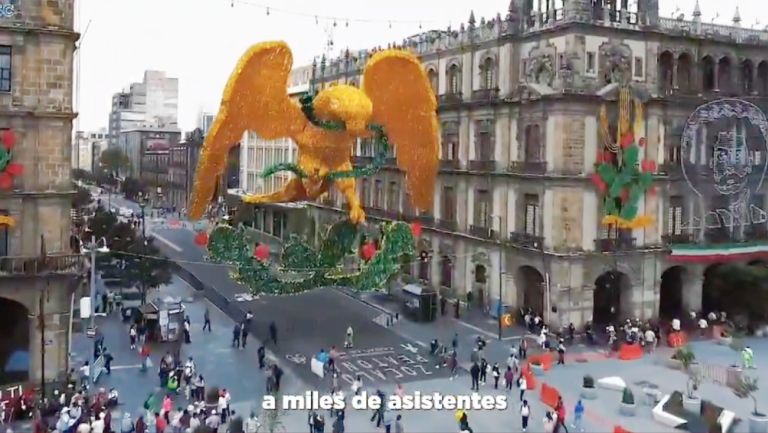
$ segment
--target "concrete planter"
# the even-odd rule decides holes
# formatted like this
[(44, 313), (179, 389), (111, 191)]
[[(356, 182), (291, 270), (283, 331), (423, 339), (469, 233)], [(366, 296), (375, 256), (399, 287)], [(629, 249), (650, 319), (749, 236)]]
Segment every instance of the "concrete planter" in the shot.
[(733, 342), (733, 338), (731, 337), (719, 337), (717, 340), (717, 344), (726, 346), (730, 346)]
[(686, 411), (697, 415), (701, 415), (702, 400), (697, 396), (692, 397), (694, 398), (690, 398), (686, 395), (683, 395), (683, 407)]
[(597, 391), (596, 387), (588, 388), (582, 386), (581, 390), (580, 395), (583, 399), (590, 400), (595, 400), (597, 397)]
[(667, 358), (665, 362), (665, 366), (668, 368), (675, 370), (681, 370), (682, 368), (682, 363), (678, 360), (670, 358)]
[(529, 364), (532, 371), (535, 376), (544, 376), (545, 371), (543, 365), (541, 364)]
[(768, 433), (768, 416), (761, 414), (756, 414), (752, 413), (749, 417), (749, 423), (748, 421), (749, 429), (749, 433)]
[(636, 404), (627, 404), (622, 402), (620, 405), (619, 411), (621, 415), (627, 417), (631, 417), (635, 416), (636, 410)]

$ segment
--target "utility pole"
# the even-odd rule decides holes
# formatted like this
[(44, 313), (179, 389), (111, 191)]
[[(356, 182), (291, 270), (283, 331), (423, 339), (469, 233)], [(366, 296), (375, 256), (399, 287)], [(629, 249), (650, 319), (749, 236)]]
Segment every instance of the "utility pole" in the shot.
[(45, 290), (40, 291), (39, 295), (38, 316), (38, 323), (40, 331), (40, 351), (41, 373), (41, 384), (40, 386), (42, 399), (46, 397), (46, 389), (45, 384), (46, 380), (45, 375), (45, 359), (46, 355), (45, 342), (45, 312), (44, 305), (45, 301), (44, 297), (48, 290), (48, 278), (46, 275), (46, 285)]
[(89, 328), (95, 332), (96, 290), (96, 240), (95, 235), (92, 235), (91, 244), (91, 263), (90, 286), (90, 297), (91, 303), (90, 307)]

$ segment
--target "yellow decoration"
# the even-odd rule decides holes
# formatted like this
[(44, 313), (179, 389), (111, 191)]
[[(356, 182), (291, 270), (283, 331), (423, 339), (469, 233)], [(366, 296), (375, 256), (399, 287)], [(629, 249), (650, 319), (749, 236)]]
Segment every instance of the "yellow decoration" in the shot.
[(372, 123), (383, 125), (391, 143), (395, 145), (398, 165), (404, 171), (413, 206), (421, 210), (431, 210), (437, 173), (439, 131), (436, 112), (437, 104), (428, 79), (418, 58), (406, 51), (388, 50), (379, 52), (370, 59), (364, 73), (364, 91), (352, 86), (342, 84), (324, 89), (314, 99), (315, 115), (322, 121), (343, 121), (346, 127), (343, 131), (326, 130), (314, 125), (305, 117), (299, 104), (287, 95), (287, 83), (292, 65), (292, 54), (285, 42), (265, 42), (253, 46), (242, 56), (226, 86), (220, 110), (205, 140), (199, 162), (189, 208), (190, 219), (200, 219), (214, 194), (216, 182), (225, 169), (228, 150), (237, 144), (245, 131), (250, 130), (265, 139), (290, 138), (299, 146), (298, 165), (309, 176), (303, 179), (295, 177), (281, 190), (271, 194), (248, 196), (243, 199), (246, 203), (270, 203), (315, 200), (334, 186), (343, 193), (349, 205), (350, 220), (355, 223), (364, 222), (365, 214), (356, 193), (355, 178), (343, 178), (331, 182), (324, 177), (330, 172), (352, 170), (350, 158), (355, 140), (371, 136), (367, 126)]
[(15, 220), (13, 217), (0, 215), (0, 226), (4, 225), (10, 227), (14, 227), (15, 225)]
[(601, 221), (604, 226), (616, 226), (621, 229), (642, 229), (653, 225), (655, 220), (652, 216), (646, 215), (639, 215), (631, 220), (626, 220), (614, 215), (606, 215)]

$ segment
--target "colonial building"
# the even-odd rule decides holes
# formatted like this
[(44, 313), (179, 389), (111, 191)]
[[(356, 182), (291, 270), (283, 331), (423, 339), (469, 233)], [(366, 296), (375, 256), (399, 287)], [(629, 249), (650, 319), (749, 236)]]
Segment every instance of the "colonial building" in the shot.
[[(450, 297), (464, 297), (469, 290), (484, 305), (501, 298), (505, 305), (531, 307), (555, 323), (606, 322), (624, 317), (647, 318), (676, 315), (684, 311), (718, 308), (706, 302), (704, 267), (747, 237), (760, 242), (766, 238), (765, 200), (761, 186), (766, 164), (766, 141), (757, 115), (750, 119), (752, 127), (711, 125), (695, 146), (681, 144), (687, 119), (700, 105), (723, 98), (737, 98), (765, 108), (768, 95), (768, 32), (741, 28), (737, 10), (731, 26), (704, 23), (697, 4), (692, 20), (660, 18), (657, 0), (635, 2), (603, 0), (512, 0), (505, 14), (478, 20), (473, 14), (457, 28), (429, 31), (396, 44), (420, 55), (438, 99), (442, 133), (439, 175), (433, 211), (417, 216), (410, 207), (402, 176), (392, 163), (375, 176), (358, 180), (357, 188), (372, 223), (389, 219), (420, 220), (425, 228), (417, 249), (427, 253), (428, 260), (414, 263), (405, 270)], [(616, 83), (629, 84), (645, 103), (642, 158), (657, 162), (659, 169), (654, 177), (657, 193), (642, 197), (639, 210), (655, 218), (655, 223), (646, 229), (607, 230), (603, 223), (602, 197), (590, 180), (604, 145), (601, 135), (600, 108), (605, 103), (611, 116), (609, 130), (615, 131)], [(729, 170), (712, 171), (715, 147), (732, 149), (744, 133), (751, 142), (717, 161), (740, 161), (745, 176), (756, 177), (750, 204), (760, 210), (744, 229), (734, 230), (737, 215), (724, 222), (722, 194), (697, 194), (691, 172), (704, 179), (721, 179)], [(315, 61), (313, 86), (318, 89), (340, 83), (360, 85), (362, 69), (372, 51)], [(320, 229), (345, 216), (342, 197), (336, 192), (313, 206), (315, 223)], [(692, 263), (674, 252), (687, 244), (714, 250), (709, 259)], [(369, 163), (375, 151), (371, 143), (360, 142), (355, 151), (357, 164)], [(745, 113), (731, 113), (736, 124), (744, 124)]]
[[(99, 164), (98, 158), (102, 150), (106, 148), (108, 143), (108, 135), (104, 127), (100, 130), (96, 131), (77, 131), (75, 134), (75, 141), (73, 148), (72, 167), (87, 171), (93, 172), (93, 167)], [(94, 161), (94, 155), (96, 155), (96, 159)]]
[(167, 186), (168, 190), (168, 206), (181, 210), (186, 208), (194, 180), (194, 176), (199, 154), (203, 144), (203, 131), (198, 128), (191, 132), (186, 134), (184, 141), (175, 146), (171, 147), (169, 155), (168, 180)]
[(11, 161), (23, 165), (24, 173), (14, 177), (11, 187), (0, 192), (0, 214), (12, 217), (16, 225), (0, 227), (0, 374), (0, 385), (40, 383), (59, 379), (68, 370), (69, 330), (71, 323), (71, 306), (84, 270), (83, 257), (70, 250), (71, 198), (74, 190), (71, 178), (72, 122), (76, 115), (72, 106), (73, 54), (78, 36), (74, 29), (74, 0), (56, 2), (13, 2), (15, 14), (0, 21), (0, 129), (11, 132), (5, 135), (4, 143), (15, 142)]
[(128, 158), (129, 165), (120, 169), (120, 178), (132, 177), (143, 180), (149, 191), (149, 197), (153, 206), (157, 207), (166, 206), (164, 190), (167, 186), (169, 150), (179, 143), (181, 132), (176, 129), (166, 129), (150, 127), (121, 131), (118, 138), (118, 146)]

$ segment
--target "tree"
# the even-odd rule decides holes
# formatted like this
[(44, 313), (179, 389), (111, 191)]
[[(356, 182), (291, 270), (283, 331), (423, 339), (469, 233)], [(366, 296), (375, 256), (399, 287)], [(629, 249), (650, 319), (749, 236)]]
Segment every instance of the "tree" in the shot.
[(744, 315), (752, 323), (759, 323), (768, 319), (768, 269), (762, 266), (733, 263), (717, 266), (708, 277), (712, 279), (708, 291), (724, 311), (728, 312), (730, 316), (735, 318), (739, 315)]
[(124, 256), (126, 264), (125, 268), (127, 280), (133, 285), (139, 286), (142, 296), (142, 304), (146, 302), (146, 295), (148, 290), (171, 282), (172, 277), (171, 264), (167, 259), (162, 258), (162, 254), (154, 244), (154, 239), (150, 238), (144, 239), (140, 237), (129, 246)]
[(94, 182), (95, 178), (93, 173), (87, 171), (79, 168), (73, 168), (71, 175), (73, 180), (77, 181), (81, 181), (85, 182), (90, 183)]
[(127, 167), (130, 163), (129, 158), (124, 154), (120, 148), (114, 147), (109, 147), (101, 153), (99, 161), (102, 167), (109, 173), (113, 174), (119, 172), (123, 168)]
[(759, 416), (763, 415), (758, 409), (757, 399), (755, 394), (759, 389), (757, 378), (750, 377), (743, 375), (739, 383), (734, 387), (733, 391), (736, 396), (743, 399), (747, 398), (751, 398), (753, 402), (753, 408), (752, 415)]
[(134, 200), (139, 197), (139, 193), (146, 194), (146, 186), (144, 182), (140, 180), (132, 177), (127, 177), (123, 183), (122, 187), (122, 191), (127, 199)]
[(93, 202), (92, 197), (90, 193), (91, 192), (86, 189), (78, 186), (76, 192), (72, 199), (72, 207), (75, 209), (81, 209), (86, 207)]
[(88, 229), (91, 235), (95, 237), (97, 240), (103, 237), (106, 239), (113, 227), (117, 224), (118, 220), (116, 215), (100, 206), (98, 206), (93, 216), (90, 220), (88, 225)]

